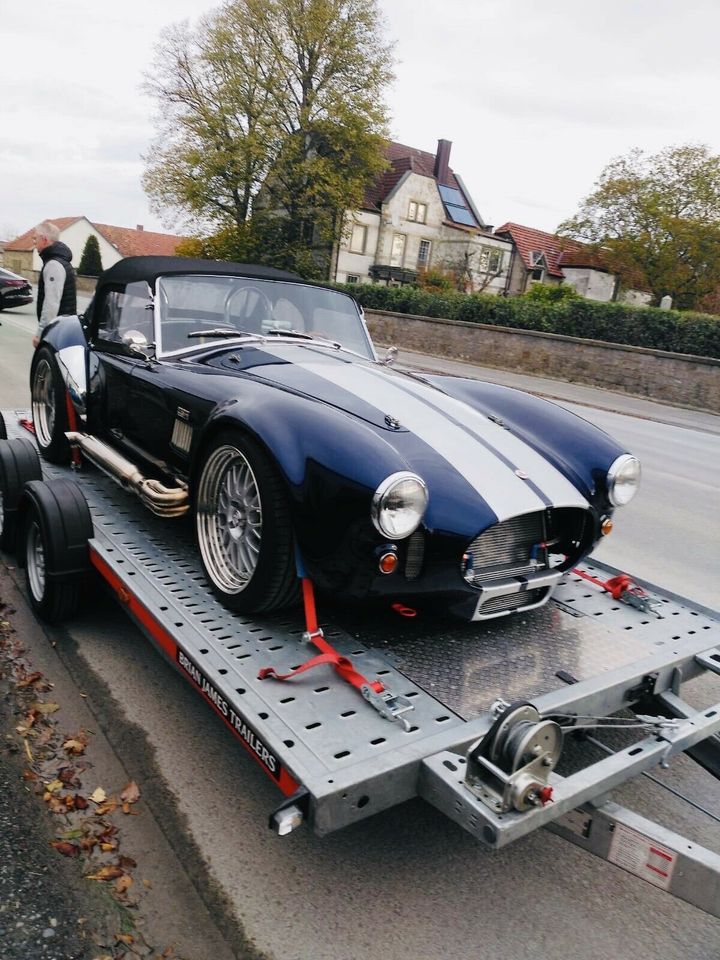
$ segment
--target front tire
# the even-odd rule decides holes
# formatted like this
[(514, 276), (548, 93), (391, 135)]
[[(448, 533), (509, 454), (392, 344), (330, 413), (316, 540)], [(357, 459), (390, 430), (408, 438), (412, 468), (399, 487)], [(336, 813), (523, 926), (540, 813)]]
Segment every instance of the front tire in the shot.
[(70, 447), (65, 434), (69, 429), (65, 386), (53, 351), (48, 346), (39, 346), (35, 357), (31, 379), (31, 397), (32, 415), (37, 445), (42, 457), (51, 463), (65, 464), (70, 461)]
[(92, 571), (88, 553), (88, 541), (93, 537), (93, 526), (87, 502), (76, 484), (65, 481), (54, 481), (52, 485), (36, 481), (27, 484), (25, 489), (19, 551), (19, 564), (25, 567), (27, 589), (31, 605), (38, 617), (51, 625), (65, 620), (75, 614), (81, 605), (82, 589)]
[(275, 465), (257, 443), (235, 431), (227, 431), (217, 435), (203, 455), (203, 465), (199, 476), (195, 506), (196, 537), (204, 569), (214, 592), (227, 608), (246, 613), (270, 612), (289, 605), (297, 598), (299, 589), (295, 567), (290, 509), (284, 485)]
[(15, 553), (17, 546), (18, 509), (25, 485), (29, 480), (42, 480), (42, 471), (39, 459), (34, 446), (29, 440), (22, 438), (10, 440), (0, 440), (0, 549), (8, 553)]

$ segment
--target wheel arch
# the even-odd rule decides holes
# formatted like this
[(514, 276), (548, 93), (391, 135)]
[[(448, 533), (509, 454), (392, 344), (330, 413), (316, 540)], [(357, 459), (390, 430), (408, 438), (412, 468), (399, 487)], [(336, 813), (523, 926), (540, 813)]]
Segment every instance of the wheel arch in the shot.
[(39, 346), (33, 356), (30, 369), (30, 384), (31, 392), (37, 365), (41, 356), (40, 348), (44, 346), (51, 350), (54, 355), (67, 390), (77, 414), (84, 416), (86, 412), (87, 384), (87, 355), (88, 345), (84, 329), (78, 316), (65, 316), (52, 321), (44, 330)]

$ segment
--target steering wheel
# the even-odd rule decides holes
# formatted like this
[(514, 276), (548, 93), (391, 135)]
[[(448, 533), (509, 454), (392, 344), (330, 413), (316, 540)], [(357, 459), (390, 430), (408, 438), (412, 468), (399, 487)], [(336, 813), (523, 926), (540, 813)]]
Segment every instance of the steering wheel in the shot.
[(251, 285), (246, 285), (235, 290), (227, 297), (224, 308), (224, 322), (246, 332), (261, 332), (264, 323), (268, 323), (272, 317), (273, 307), (267, 295), (256, 287)]

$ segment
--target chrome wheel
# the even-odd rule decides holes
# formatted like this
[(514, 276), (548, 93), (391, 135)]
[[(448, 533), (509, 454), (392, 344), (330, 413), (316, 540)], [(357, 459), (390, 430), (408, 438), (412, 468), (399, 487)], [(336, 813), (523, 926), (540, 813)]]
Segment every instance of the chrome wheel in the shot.
[(36, 434), (41, 449), (49, 447), (53, 440), (56, 414), (55, 403), (55, 394), (52, 369), (47, 359), (43, 358), (38, 362), (33, 380), (31, 405), (33, 421)]
[(247, 587), (257, 567), (262, 539), (262, 508), (257, 481), (249, 462), (240, 450), (230, 445), (223, 445), (213, 451), (203, 469), (198, 491), (196, 522), (199, 546), (207, 572), (215, 585), (228, 594), (239, 594)]
[(41, 532), (38, 523), (34, 521), (28, 525), (26, 548), (26, 558), (28, 582), (32, 595), (37, 602), (41, 602), (45, 594), (46, 569), (45, 564), (45, 555)]

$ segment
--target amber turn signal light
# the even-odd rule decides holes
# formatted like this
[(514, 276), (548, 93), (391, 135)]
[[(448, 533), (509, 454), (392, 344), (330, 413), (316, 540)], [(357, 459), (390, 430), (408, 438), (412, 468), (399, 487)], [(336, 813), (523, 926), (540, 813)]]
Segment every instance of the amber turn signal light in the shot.
[(604, 537), (610, 534), (613, 528), (613, 521), (610, 517), (603, 519), (601, 526), (601, 532)]
[(397, 554), (390, 552), (386, 552), (380, 556), (378, 564), (380, 572), (384, 574), (391, 574), (396, 570), (398, 563), (398, 559)]

